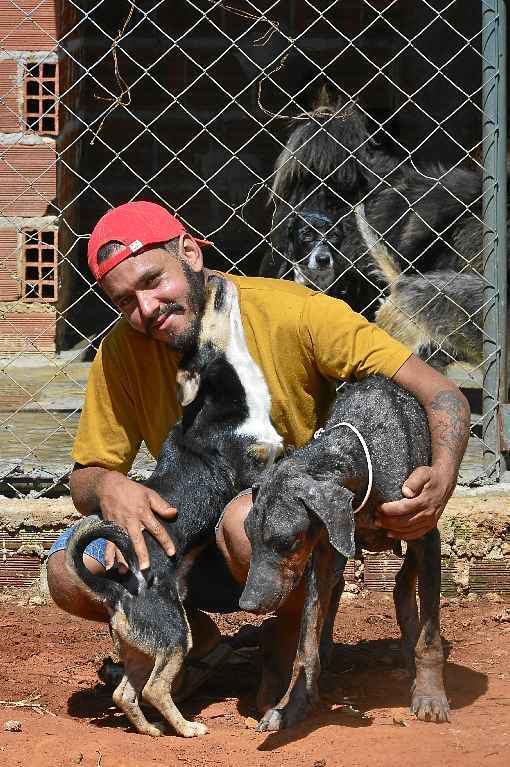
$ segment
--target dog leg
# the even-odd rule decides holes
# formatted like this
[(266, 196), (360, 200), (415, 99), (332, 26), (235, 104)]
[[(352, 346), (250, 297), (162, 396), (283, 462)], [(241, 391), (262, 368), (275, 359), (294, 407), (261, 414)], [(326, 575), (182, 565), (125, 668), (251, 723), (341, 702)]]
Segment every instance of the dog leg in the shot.
[(411, 711), (422, 721), (435, 721), (442, 722), (449, 721), (449, 706), (444, 687), (444, 656), (440, 633), (439, 605), (441, 576), (440, 563), (440, 536), (438, 530), (434, 529), (427, 534), (418, 549), (418, 579), (420, 603), (420, 615), (421, 629), (415, 650), (416, 676), (412, 691)]
[[(333, 631), (334, 623), (338, 609), (339, 604), (345, 585), (345, 580), (342, 574), (340, 574), (337, 582), (332, 591), (328, 613), (325, 620), (320, 641), (320, 661), (322, 670), (330, 664), (333, 647)], [(345, 566), (345, 559), (342, 557), (337, 557), (338, 561), (341, 562), (341, 572)]]
[(276, 707), (268, 710), (257, 726), (258, 731), (277, 731), (296, 724), (304, 719), (319, 701), (318, 682), (321, 667), (319, 647), (324, 622), (329, 613), (332, 594), (335, 584), (332, 574), (334, 570), (334, 551), (328, 542), (324, 545), (317, 544), (305, 571), (306, 591), (303, 609), (300, 635), (290, 683), (287, 691)]
[(184, 718), (173, 701), (171, 695), (172, 683), (182, 667), (184, 656), (183, 652), (176, 649), (170, 652), (162, 651), (157, 654), (155, 664), (151, 675), (143, 690), (143, 699), (156, 708), (180, 736), (191, 737), (207, 734), (208, 728), (202, 723), (189, 721)]
[(142, 711), (139, 704), (140, 693), (150, 674), (152, 666), (152, 660), (139, 652), (133, 651), (124, 643), (122, 654), (125, 672), (122, 680), (113, 693), (113, 701), (124, 713), (139, 733), (156, 737), (163, 734), (164, 726), (149, 723)]
[(414, 679), (415, 669), (414, 653), (419, 634), (419, 621), (416, 594), (416, 585), (418, 564), (416, 554), (412, 545), (408, 545), (404, 561), (401, 568), (396, 577), (393, 595), (397, 621), (401, 632), (403, 650), (407, 666)]

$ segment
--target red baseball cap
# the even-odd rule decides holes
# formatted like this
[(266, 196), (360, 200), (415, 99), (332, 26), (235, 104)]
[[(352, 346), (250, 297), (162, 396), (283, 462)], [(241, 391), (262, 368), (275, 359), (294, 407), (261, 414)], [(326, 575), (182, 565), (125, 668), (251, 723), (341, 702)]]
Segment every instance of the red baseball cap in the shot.
[[(162, 206), (155, 203), (143, 201), (128, 202), (109, 211), (98, 221), (89, 239), (87, 256), (89, 268), (97, 281), (101, 280), (108, 272), (126, 258), (135, 255), (148, 247), (169, 241), (187, 232), (183, 224)], [(98, 264), (97, 259), (98, 252), (101, 247), (111, 241), (118, 241), (126, 247), (114, 253), (110, 257)], [(211, 242), (192, 237), (199, 246), (212, 244)]]

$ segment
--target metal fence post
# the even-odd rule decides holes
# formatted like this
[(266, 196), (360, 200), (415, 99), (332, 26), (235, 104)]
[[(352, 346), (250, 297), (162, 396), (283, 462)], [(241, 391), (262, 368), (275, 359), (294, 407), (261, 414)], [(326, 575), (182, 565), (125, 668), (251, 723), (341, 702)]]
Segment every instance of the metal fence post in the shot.
[(484, 273), (486, 278), (484, 319), (483, 354), (484, 360), (482, 437), (484, 445), (484, 464), (488, 480), (497, 482), (505, 468), (501, 464), (502, 432), (500, 421), (500, 403), (507, 400), (506, 339), (506, 284), (507, 262), (506, 233), (506, 181), (507, 177), (506, 160), (506, 4), (504, 0), (482, 0), (482, 74), (484, 174), (483, 181), (484, 251)]

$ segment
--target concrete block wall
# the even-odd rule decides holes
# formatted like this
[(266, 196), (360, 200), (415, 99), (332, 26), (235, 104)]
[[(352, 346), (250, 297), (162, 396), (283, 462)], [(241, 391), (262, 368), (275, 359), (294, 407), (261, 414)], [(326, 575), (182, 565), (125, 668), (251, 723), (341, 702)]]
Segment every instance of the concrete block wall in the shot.
[[(446, 596), (466, 596), (470, 594), (497, 593), (510, 596), (510, 484), (472, 491), (459, 489), (448, 505), (442, 517), (440, 525), (442, 540), (442, 593)], [(69, 497), (56, 499), (26, 500), (0, 499), (0, 586), (28, 586), (38, 581), (47, 552), (60, 532), (79, 518)], [(403, 560), (390, 553), (374, 554), (364, 552), (361, 560), (349, 560), (345, 573), (348, 591), (366, 590), (391, 592), (396, 574)]]

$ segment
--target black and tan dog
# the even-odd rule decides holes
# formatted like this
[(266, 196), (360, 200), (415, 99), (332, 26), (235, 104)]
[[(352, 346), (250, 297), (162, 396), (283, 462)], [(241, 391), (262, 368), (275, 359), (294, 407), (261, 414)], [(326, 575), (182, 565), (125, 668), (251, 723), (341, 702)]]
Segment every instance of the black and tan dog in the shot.
[[(425, 413), (415, 398), (389, 380), (374, 376), (360, 383), (345, 387), (339, 395), (321, 435), (268, 470), (244, 525), (253, 550), (249, 574), (240, 603), (241, 609), (262, 614), (277, 610), (302, 578), (306, 578), (306, 593), (297, 652), (288, 690), (263, 717), (258, 726), (259, 731), (278, 730), (301, 721), (318, 701), (318, 676), (331, 648), (332, 628), (344, 582), (342, 574), (346, 561), (355, 552), (355, 534), (359, 545), (372, 550), (384, 550), (394, 546), (385, 532), (374, 527), (374, 510), (380, 502), (400, 499), (402, 484), (416, 467), (430, 463), (430, 436)], [(449, 720), (449, 708), (443, 685), (444, 660), (439, 625), (440, 574), (440, 536), (435, 528), (421, 539), (408, 543), (404, 561), (396, 580), (394, 600), (405, 652), (414, 672), (411, 709), (420, 720)], [(373, 484), (366, 506), (355, 516), (353, 511), (361, 502), (366, 493), (369, 472), (366, 452), (359, 437), (346, 423), (357, 429), (365, 440), (373, 470)], [(420, 601), (420, 619), (416, 602), (416, 578), (418, 582)]]
[[(249, 354), (245, 342), (235, 285), (213, 275), (208, 282), (207, 299), (197, 348), (194, 354), (183, 362), (177, 376), (179, 397), (184, 409), (182, 420), (171, 432), (163, 446), (155, 470), (146, 484), (179, 510), (176, 520), (162, 521), (175, 544), (176, 554), (170, 559), (151, 535), (144, 531), (151, 562), (150, 570), (141, 572), (128, 534), (120, 528), (95, 516), (87, 517), (77, 527), (67, 548), (67, 564), (109, 610), (112, 635), (124, 665), (124, 675), (113, 695), (114, 702), (121, 708), (140, 733), (156, 736), (164, 732), (164, 724), (150, 724), (139, 706), (142, 699), (158, 710), (179, 735), (190, 737), (207, 733), (206, 725), (185, 720), (172, 700), (172, 686), (191, 647), (191, 636), (183, 605), (186, 596), (188, 576), (195, 558), (214, 535), (215, 526), (225, 505), (240, 491), (251, 486), (271, 456), (281, 451), (281, 439), (270, 422), (270, 397), (263, 376)], [(82, 562), (86, 544), (97, 538), (104, 538), (116, 544), (129, 566), (128, 576), (102, 577), (92, 575)]]

